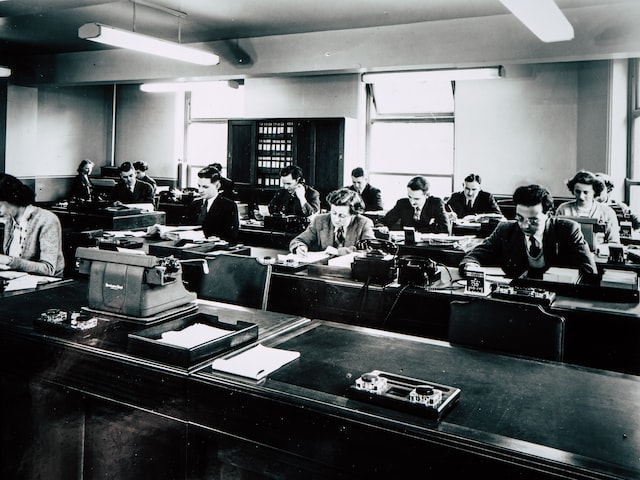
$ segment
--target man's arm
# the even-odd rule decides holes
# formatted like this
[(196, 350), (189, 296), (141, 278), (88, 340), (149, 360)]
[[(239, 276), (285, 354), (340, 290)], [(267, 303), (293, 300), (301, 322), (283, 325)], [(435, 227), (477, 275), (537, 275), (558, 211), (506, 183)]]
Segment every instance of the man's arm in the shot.
[(372, 211), (378, 211), (383, 210), (383, 206), (382, 199), (381, 190), (377, 188), (370, 186), (370, 203), (368, 206), (367, 210)]
[(320, 203), (319, 192), (314, 189), (310, 187), (306, 187), (304, 196), (305, 202), (301, 198), (300, 201), (301, 205), (304, 215), (308, 217), (320, 211)]
[(465, 265), (470, 264), (474, 264), (482, 266), (488, 266), (498, 264), (503, 256), (502, 251), (502, 245), (505, 234), (505, 230), (508, 224), (499, 224), (491, 235), (464, 256), (459, 265), (459, 270), (462, 275), (464, 273)]
[(318, 244), (318, 233), (317, 218), (315, 218), (304, 231), (291, 240), (289, 247), (289, 251), (296, 254), (296, 249), (300, 246), (305, 246), (309, 250), (315, 249)]

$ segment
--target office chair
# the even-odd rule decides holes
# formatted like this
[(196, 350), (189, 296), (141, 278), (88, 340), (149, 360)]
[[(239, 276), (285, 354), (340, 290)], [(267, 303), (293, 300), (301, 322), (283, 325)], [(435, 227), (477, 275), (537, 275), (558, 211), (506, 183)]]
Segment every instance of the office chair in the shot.
[(203, 273), (201, 266), (196, 263), (183, 263), (184, 277), (189, 279), (188, 289), (197, 293), (198, 298), (233, 304), (258, 309), (266, 309), (270, 280), (271, 266), (260, 264), (255, 257), (225, 253), (206, 257), (209, 273)]
[(558, 361), (563, 360), (565, 322), (563, 317), (545, 312), (541, 306), (491, 298), (477, 298), (469, 301), (453, 301), (450, 305), (450, 311), (448, 339), (451, 344), (489, 350), (504, 353)]

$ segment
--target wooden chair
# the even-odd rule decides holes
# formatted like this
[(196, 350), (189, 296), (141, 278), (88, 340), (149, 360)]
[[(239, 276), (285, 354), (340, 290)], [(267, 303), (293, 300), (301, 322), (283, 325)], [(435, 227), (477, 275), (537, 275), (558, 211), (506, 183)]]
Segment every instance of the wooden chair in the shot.
[(198, 298), (216, 301), (254, 308), (266, 309), (270, 280), (271, 266), (259, 263), (255, 257), (232, 254), (221, 254), (206, 257), (209, 273), (203, 273), (201, 265), (194, 263), (183, 263), (184, 276), (188, 279), (188, 289), (197, 293)]
[(477, 298), (469, 301), (453, 301), (450, 305), (449, 333), (448, 337), (451, 344), (489, 350), (498, 352), (551, 360), (562, 361), (564, 348), (564, 333), (565, 323), (563, 317), (545, 312), (541, 306), (491, 298)]

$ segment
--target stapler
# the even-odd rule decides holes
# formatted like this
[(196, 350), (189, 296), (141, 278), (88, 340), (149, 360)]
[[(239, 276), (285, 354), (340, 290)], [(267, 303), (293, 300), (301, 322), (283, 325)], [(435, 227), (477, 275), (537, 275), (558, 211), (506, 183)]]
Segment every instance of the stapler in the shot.
[(75, 252), (79, 262), (79, 273), (89, 274), (89, 289), (88, 296), (89, 308), (134, 317), (148, 317), (195, 301), (196, 294), (185, 289), (182, 280), (182, 270), (179, 261), (172, 257), (160, 258), (151, 255), (104, 250), (79, 246)]

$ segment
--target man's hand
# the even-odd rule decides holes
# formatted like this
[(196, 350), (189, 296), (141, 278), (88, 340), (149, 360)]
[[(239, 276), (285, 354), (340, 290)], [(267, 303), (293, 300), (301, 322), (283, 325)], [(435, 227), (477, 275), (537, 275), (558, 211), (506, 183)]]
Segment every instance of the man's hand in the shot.
[(305, 196), (306, 190), (303, 184), (299, 184), (296, 186), (295, 193), (302, 205), (303, 204), (307, 201)]
[(308, 252), (308, 247), (305, 245), (300, 245), (296, 247), (294, 251), (294, 254), (304, 257), (306, 257)]

